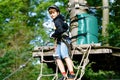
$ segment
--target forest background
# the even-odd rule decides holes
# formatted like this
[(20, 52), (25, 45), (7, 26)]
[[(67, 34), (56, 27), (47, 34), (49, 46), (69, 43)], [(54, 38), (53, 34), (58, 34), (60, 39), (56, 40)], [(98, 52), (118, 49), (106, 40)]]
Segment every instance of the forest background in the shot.
[[(47, 11), (47, 8), (51, 5), (55, 4), (59, 5), (62, 14), (66, 16), (69, 12), (67, 10), (67, 6), (68, 0), (0, 0), (0, 80), (2, 80), (9, 76), (12, 73), (19, 69), (21, 69), (7, 79), (10, 80), (36, 80), (39, 74), (40, 66), (40, 64), (38, 64), (39, 59), (32, 59), (27, 65), (23, 65), (32, 57), (32, 50), (33, 50), (35, 46), (43, 46), (47, 43), (46, 42), (50, 41), (49, 36), (46, 31), (47, 30), (43, 27), (43, 23), (47, 21), (49, 18)], [(110, 12), (108, 15), (110, 16), (109, 23), (107, 29), (108, 36), (104, 38), (101, 33), (102, 29), (102, 8), (89, 10), (89, 13), (97, 17), (99, 25), (99, 42), (103, 44), (104, 44), (104, 42), (112, 46), (116, 47), (120, 47), (120, 9), (119, 11), (120, 5), (120, 0), (114, 0), (114, 2), (109, 1), (110, 7)], [(90, 80), (101, 80), (106, 79), (104, 80), (111, 79), (120, 79), (120, 72), (117, 73), (111, 70), (112, 71), (107, 71), (99, 70), (98, 72), (94, 72), (92, 69), (88, 69), (90, 70), (87, 70), (85, 76), (83, 77), (90, 78)], [(102, 6), (102, 1), (100, 0), (87, 0), (90, 7), (91, 6)], [(50, 68), (49, 70), (45, 64), (45, 70), (43, 70), (47, 73), (52, 71)], [(51, 80), (48, 78), (43, 78), (43, 80)], [(20, 67), (25, 67), (23, 68)]]

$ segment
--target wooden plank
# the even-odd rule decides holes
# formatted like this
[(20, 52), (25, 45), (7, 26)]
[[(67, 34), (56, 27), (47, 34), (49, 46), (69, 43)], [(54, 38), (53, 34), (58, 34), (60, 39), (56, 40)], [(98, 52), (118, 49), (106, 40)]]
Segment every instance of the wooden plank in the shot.
[[(107, 54), (112, 53), (112, 50), (110, 49), (92, 49), (90, 52), (90, 54)], [(39, 52), (34, 52), (32, 53), (33, 57), (39, 57), (43, 55), (44, 56), (53, 56), (54, 52), (55, 51), (50, 51), (48, 52), (43, 52), (45, 53)], [(73, 51), (75, 50), (72, 50), (72, 54), (75, 55), (77, 54), (80, 55), (83, 53), (77, 50)]]
[[(107, 54), (112, 53), (112, 55), (116, 56), (120, 56), (120, 48), (119, 47), (105, 46), (101, 46), (101, 44), (99, 43), (95, 43), (97, 44), (89, 44), (75, 45), (72, 47), (74, 48), (72, 51), (72, 54), (75, 55), (81, 55), (82, 53), (83, 52), (79, 50), (81, 50), (85, 51), (90, 45), (91, 47), (90, 55), (91, 54)], [(43, 54), (41, 53), (43, 49), (44, 54), (42, 55), (44, 56), (53, 56), (54, 52), (54, 46), (43, 46), (41, 47), (35, 47), (33, 51), (31, 52), (33, 52), (32, 55), (34, 57), (39, 57)], [(75, 48), (77, 48), (76, 50)], [(74, 50), (75, 49), (75, 52)]]
[[(44, 50), (44, 52), (46, 52), (54, 50), (54, 46), (41, 46), (39, 47), (35, 47), (33, 51), (34, 52), (38, 52), (42, 50)], [(90, 46), (93, 47), (98, 47), (102, 45), (100, 43), (96, 43), (94, 44), (85, 44), (79, 45), (75, 45), (72, 47), (85, 48), (86, 48)]]
[(86, 48), (90, 46), (93, 47), (97, 47), (101, 46), (101, 43), (96, 43), (92, 44), (87, 44), (77, 45), (73, 45), (73, 47), (77, 47)]
[[(110, 49), (92, 49), (90, 52), (90, 54), (107, 54), (112, 53), (112, 50)], [(74, 52), (74, 51), (71, 52), (74, 54), (78, 54), (82, 54), (80, 51), (76, 50), (75, 53)]]
[(113, 57), (114, 56), (120, 57), (120, 52), (118, 53), (112, 53)]
[(54, 52), (48, 52), (43, 54), (40, 52), (33, 52), (32, 55), (34, 57), (39, 57), (43, 55), (44, 56), (53, 56)]

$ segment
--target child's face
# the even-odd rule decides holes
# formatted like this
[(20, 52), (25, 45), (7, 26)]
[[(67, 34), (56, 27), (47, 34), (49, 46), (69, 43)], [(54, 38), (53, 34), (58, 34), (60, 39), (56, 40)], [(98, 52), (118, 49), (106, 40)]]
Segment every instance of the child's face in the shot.
[(49, 13), (52, 19), (55, 19), (59, 14), (60, 13), (55, 10), (57, 9), (51, 9), (50, 8)]

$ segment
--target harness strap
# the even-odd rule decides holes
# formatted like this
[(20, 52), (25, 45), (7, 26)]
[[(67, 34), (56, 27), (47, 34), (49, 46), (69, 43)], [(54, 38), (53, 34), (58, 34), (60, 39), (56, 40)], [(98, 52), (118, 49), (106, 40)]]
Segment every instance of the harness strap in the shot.
[(87, 31), (86, 33), (82, 33), (74, 36), (69, 39), (74, 39), (79, 37), (80, 36), (86, 36), (87, 35)]
[(61, 40), (65, 43), (68, 48), (68, 52), (71, 57), (71, 54), (72, 44), (67, 42), (67, 39), (66, 41), (63, 37)]
[(76, 18), (70, 22), (71, 25), (73, 22), (77, 22), (79, 20), (87, 18), (85, 17), (80, 17), (82, 18), (77, 18), (76, 20)]

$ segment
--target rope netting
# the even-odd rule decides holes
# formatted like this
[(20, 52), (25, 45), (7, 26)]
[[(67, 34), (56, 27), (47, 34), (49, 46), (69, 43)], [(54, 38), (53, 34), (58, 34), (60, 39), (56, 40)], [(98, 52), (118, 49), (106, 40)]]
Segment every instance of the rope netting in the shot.
[[(58, 78), (58, 67), (55, 60), (53, 62), (53, 60), (49, 61), (44, 60), (44, 49), (43, 47), (41, 51), (40, 49), (41, 55), (41, 60), (40, 58), (41, 62), (41, 66), (40, 73), (37, 79), (37, 80), (41, 80), (42, 77), (49, 76), (53, 76), (52, 80), (57, 80)], [(85, 69), (87, 65), (89, 62), (89, 57), (88, 59), (91, 50), (91, 46), (93, 45), (89, 45), (86, 49), (87, 50), (80, 48), (82, 47), (73, 47), (73, 53), (71, 53), (71, 59), (73, 59), (73, 54), (77, 52), (75, 51), (78, 50), (82, 53), (82, 57), (80, 62), (78, 66), (75, 66), (73, 62), (73, 65), (74, 69), (78, 70), (76, 71), (74, 80), (81, 80), (81, 79), (85, 73)], [(47, 63), (51, 63), (54, 62), (56, 64), (56, 68), (55, 73), (49, 74), (43, 74), (43, 69), (44, 65), (42, 64)], [(68, 74), (68, 69), (67, 72)]]

